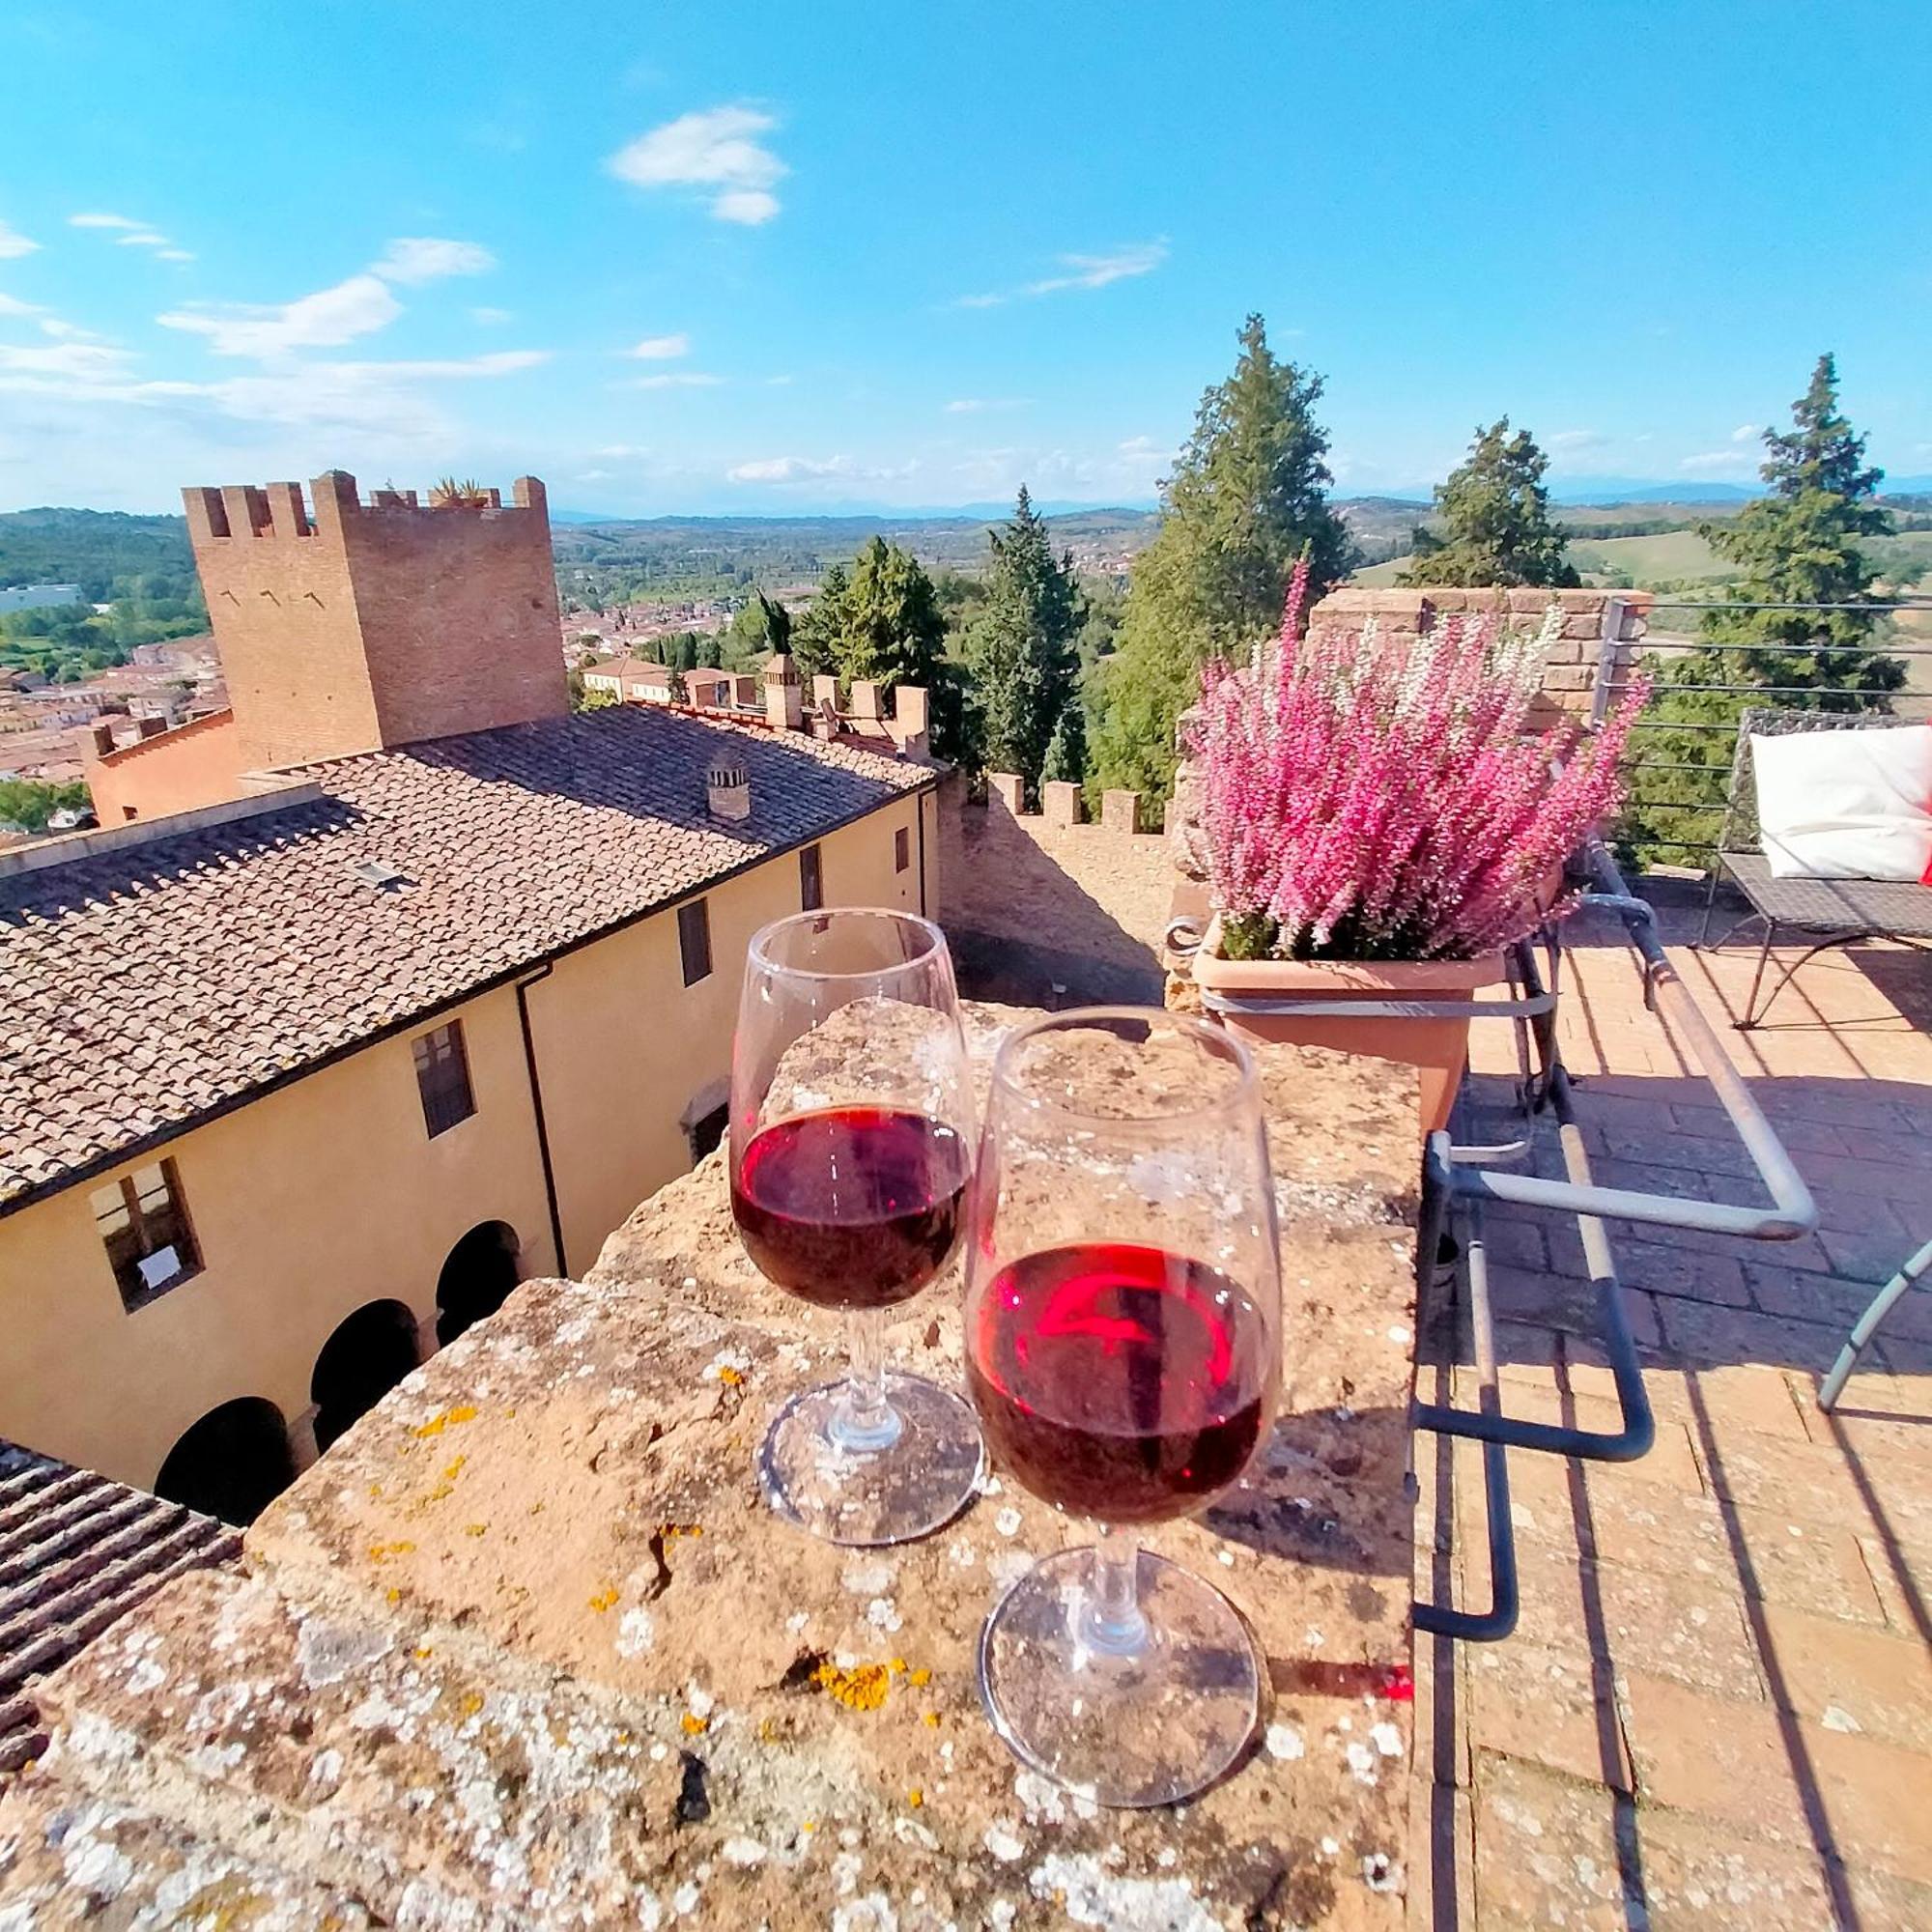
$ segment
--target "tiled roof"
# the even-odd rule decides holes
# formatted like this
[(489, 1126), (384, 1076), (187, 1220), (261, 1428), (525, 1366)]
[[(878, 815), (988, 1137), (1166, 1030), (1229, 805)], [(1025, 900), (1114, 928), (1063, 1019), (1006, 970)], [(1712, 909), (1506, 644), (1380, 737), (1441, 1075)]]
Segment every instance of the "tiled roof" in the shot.
[[(930, 770), (844, 746), (653, 708), (615, 707), (302, 767), (327, 795), (223, 824), (0, 878), (0, 1209), (180, 1128), (227, 1102), (783, 849), (815, 838), (931, 781)], [(725, 741), (744, 761), (753, 796), (749, 821), (728, 827), (708, 817), (704, 775)], [(356, 869), (374, 864), (403, 874), (401, 883), (370, 884)]]
[(241, 1550), (240, 1533), (213, 1519), (0, 1440), (0, 1785), (42, 1748), (46, 1739), (30, 1691), (34, 1683), (59, 1666), (106, 1627), (179, 1574), (229, 1560)]

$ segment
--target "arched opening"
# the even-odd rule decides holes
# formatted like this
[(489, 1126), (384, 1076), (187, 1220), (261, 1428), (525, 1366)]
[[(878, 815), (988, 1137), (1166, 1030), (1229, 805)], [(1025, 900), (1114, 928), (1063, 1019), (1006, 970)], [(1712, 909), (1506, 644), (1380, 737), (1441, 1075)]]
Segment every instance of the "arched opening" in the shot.
[(405, 1304), (390, 1298), (368, 1303), (353, 1312), (334, 1329), (318, 1354), (311, 1383), (311, 1398), (317, 1406), (313, 1428), (319, 1451), (327, 1449), (347, 1429), (401, 1381), (417, 1364), (416, 1321)]
[(513, 1228), (501, 1221), (491, 1221), (471, 1229), (453, 1246), (440, 1273), (436, 1297), (438, 1312), (436, 1329), (439, 1345), (447, 1345), (476, 1322), (497, 1312), (520, 1279), (519, 1264), (520, 1242)]
[(155, 1492), (162, 1498), (239, 1525), (250, 1524), (268, 1503), (293, 1481), (296, 1472), (284, 1420), (276, 1406), (263, 1397), (244, 1397), (228, 1402), (206, 1413), (178, 1439), (156, 1479)]

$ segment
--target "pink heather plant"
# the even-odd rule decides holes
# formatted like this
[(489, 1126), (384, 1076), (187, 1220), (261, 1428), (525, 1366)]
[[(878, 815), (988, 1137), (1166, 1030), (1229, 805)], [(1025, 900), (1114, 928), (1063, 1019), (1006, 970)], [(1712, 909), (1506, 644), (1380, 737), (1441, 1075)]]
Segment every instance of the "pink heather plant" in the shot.
[(1306, 566), (1295, 571), (1280, 635), (1245, 672), (1210, 661), (1189, 747), (1205, 770), (1204, 826), (1226, 949), (1235, 957), (1415, 959), (1476, 957), (1531, 932), (1545, 916), (1537, 900), (1544, 880), (1620, 801), (1618, 762), (1645, 690), (1632, 689), (1612, 717), (1594, 733), (1570, 724), (1527, 735), (1523, 725), (1561, 613), (1552, 610), (1540, 632), (1512, 633), (1492, 617), (1450, 617), (1413, 645), (1382, 638), (1372, 621), (1361, 633), (1323, 629), (1297, 642), (1306, 592)]

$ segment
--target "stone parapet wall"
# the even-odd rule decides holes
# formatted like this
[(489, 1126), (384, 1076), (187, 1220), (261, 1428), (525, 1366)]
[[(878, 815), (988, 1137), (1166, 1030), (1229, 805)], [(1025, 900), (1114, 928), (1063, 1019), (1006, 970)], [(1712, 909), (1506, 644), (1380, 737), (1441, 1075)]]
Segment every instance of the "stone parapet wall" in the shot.
[(1021, 781), (1010, 774), (989, 775), (984, 804), (968, 803), (963, 781), (954, 777), (942, 790), (941, 827), (947, 928), (965, 987), (987, 997), (1026, 998), (1047, 1006), (1102, 1001), (1159, 1002), (1163, 979), (1158, 951), (1175, 881), (1172, 862), (1161, 835), (1139, 833), (1139, 794), (1109, 792), (1098, 823), (1087, 822), (1079, 786), (1056, 782), (1043, 785), (1041, 812), (1021, 810)]
[(1555, 713), (1587, 712), (1606, 639), (1615, 645), (1614, 675), (1620, 678), (1635, 664), (1654, 599), (1649, 591), (1586, 589), (1569, 590), (1439, 586), (1412, 587), (1345, 587), (1332, 592), (1312, 608), (1311, 625), (1358, 629), (1373, 617), (1384, 636), (1410, 639), (1428, 634), (1441, 618), (1454, 614), (1498, 614), (1511, 625), (1534, 628), (1553, 603), (1563, 611), (1562, 631), (1549, 648), (1542, 684), (1549, 711), (1539, 723), (1550, 722)]

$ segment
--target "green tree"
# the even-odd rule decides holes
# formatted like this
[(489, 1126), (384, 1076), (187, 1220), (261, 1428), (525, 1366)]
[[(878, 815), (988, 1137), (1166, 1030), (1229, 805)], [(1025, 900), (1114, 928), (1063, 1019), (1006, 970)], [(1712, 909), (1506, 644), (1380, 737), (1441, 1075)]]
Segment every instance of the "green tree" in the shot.
[(735, 613), (724, 645), (725, 667), (734, 670), (757, 669), (772, 653), (787, 649), (793, 626), (789, 611), (759, 590)]
[(1510, 436), (1508, 417), (1477, 431), (1468, 457), (1434, 493), (1447, 533), (1440, 537), (1422, 527), (1415, 529), (1413, 560), (1399, 580), (1404, 584), (1577, 587), (1581, 580), (1565, 559), (1566, 534), (1552, 520), (1544, 481), (1548, 460), (1525, 430)]
[(791, 651), (802, 678), (809, 684), (813, 675), (834, 674), (838, 653), (838, 641), (844, 631), (850, 581), (845, 565), (834, 562), (824, 570), (817, 592), (791, 630)]
[(1044, 521), (1034, 511), (1028, 491), (1021, 486), (1011, 521), (988, 532), (991, 560), (985, 606), (967, 631), (964, 651), (981, 756), (989, 769), (1018, 773), (1036, 795), (1047, 751), (1063, 711), (1079, 706), (1074, 640), (1080, 620), (1080, 602), (1069, 556), (1054, 556)]
[(1308, 556), (1313, 595), (1321, 595), (1349, 572), (1355, 553), (1349, 532), (1326, 499), (1328, 437), (1312, 413), (1324, 388), (1321, 376), (1275, 357), (1267, 347), (1263, 317), (1251, 314), (1239, 335), (1240, 352), (1232, 377), (1205, 391), (1191, 437), (1163, 486), (1161, 526), (1134, 565), (1119, 647), (1107, 663), (1093, 751), (1098, 783), (1140, 790), (1150, 811), (1158, 813), (1172, 786), (1178, 721), (1198, 694), (1201, 665), (1209, 656), (1240, 654), (1280, 625), (1289, 578), (1298, 558)]
[[(1867, 545), (1892, 531), (1891, 517), (1875, 499), (1884, 472), (1864, 463), (1865, 442), (1838, 409), (1835, 358), (1821, 355), (1788, 431), (1767, 431), (1761, 475), (1769, 490), (1727, 523), (1703, 525), (1700, 532), (1718, 553), (1740, 567), (1725, 598), (1739, 606), (1805, 606), (1802, 609), (1712, 609), (1700, 620), (1704, 644), (1650, 666), (1661, 689), (1650, 723), (1704, 728), (1645, 730), (1638, 744), (1649, 771), (1636, 788), (1642, 799), (1627, 815), (1623, 841), (1639, 860), (1651, 852), (1675, 860), (1713, 844), (1719, 833), (1735, 743), (1730, 727), (1753, 702), (1839, 712), (1872, 708), (1905, 684), (1906, 667), (1875, 649), (1888, 621), (1870, 593), (1879, 572)], [(1747, 687), (1742, 691), (1685, 689), (1695, 686)]]
[(88, 809), (90, 802), (88, 787), (82, 782), (66, 783), (17, 779), (0, 779), (0, 825), (14, 825), (33, 834), (45, 832), (49, 818), (56, 810)]
[(1041, 782), (1060, 781), (1085, 783), (1088, 756), (1084, 707), (1077, 696), (1064, 705), (1046, 752), (1041, 776)]

